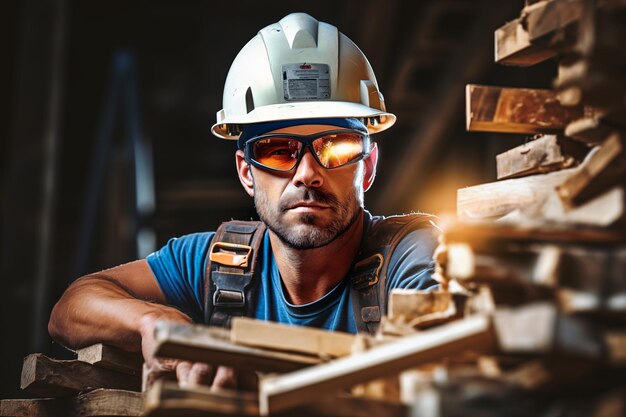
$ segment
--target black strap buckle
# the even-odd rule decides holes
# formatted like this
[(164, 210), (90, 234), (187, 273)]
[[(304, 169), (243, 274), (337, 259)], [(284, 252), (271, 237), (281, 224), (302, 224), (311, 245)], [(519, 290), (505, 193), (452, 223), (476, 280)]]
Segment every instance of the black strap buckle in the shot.
[(236, 308), (245, 306), (245, 297), (243, 291), (221, 289), (217, 289), (213, 296), (213, 306), (217, 307)]
[(213, 307), (236, 308), (245, 307), (245, 291), (247, 286), (249, 286), (253, 275), (249, 273), (243, 274), (239, 274), (217, 271), (213, 271), (213, 283), (215, 286), (215, 290), (213, 294)]
[(367, 288), (378, 283), (380, 271), (382, 267), (384, 259), (380, 253), (377, 253), (356, 263), (353, 270), (354, 270), (352, 284), (356, 290), (361, 290)]

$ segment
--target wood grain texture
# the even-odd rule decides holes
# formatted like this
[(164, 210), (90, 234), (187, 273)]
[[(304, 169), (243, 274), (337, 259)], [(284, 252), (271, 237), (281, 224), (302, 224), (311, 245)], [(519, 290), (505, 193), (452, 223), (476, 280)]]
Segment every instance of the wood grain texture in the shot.
[(576, 43), (576, 25), (582, 14), (582, 1), (548, 1), (537, 3), (525, 8), (519, 18), (509, 22), (494, 32), (495, 47), (495, 62), (506, 65), (521, 66), (529, 66), (539, 63), (555, 56), (559, 53), (568, 50)]
[(599, 246), (558, 244), (554, 242), (543, 243), (507, 241), (504, 240), (490, 247), (457, 242), (447, 242), (445, 260), (439, 264), (444, 268), (445, 275), (463, 281), (469, 281), (474, 283), (505, 284), (512, 286), (539, 286), (553, 289), (562, 288), (600, 297), (592, 308), (599, 308), (608, 301), (607, 296), (611, 294), (626, 293), (626, 246)]
[(609, 187), (613, 187), (619, 184), (626, 184), (626, 152), (623, 139), (620, 134), (614, 133), (599, 146), (596, 151), (589, 155), (585, 163), (562, 183), (558, 186), (557, 191), (560, 198), (567, 207), (577, 206), (604, 191)]
[[(164, 417), (184, 415), (186, 417), (205, 416), (254, 417), (259, 416), (258, 396), (252, 392), (217, 391), (202, 387), (181, 389), (175, 383), (159, 381), (150, 388), (146, 395), (146, 417)], [(318, 398), (315, 403), (305, 405), (283, 413), (277, 413), (272, 415), (284, 417), (297, 415), (304, 417), (372, 417), (376, 416), (401, 417), (407, 416), (407, 410), (406, 406), (389, 402), (339, 396), (332, 396), (325, 398)]]
[(460, 218), (473, 219), (485, 219), (501, 217), (515, 210), (528, 209), (532, 210), (539, 209), (544, 203), (548, 196), (555, 193), (557, 187), (574, 174), (575, 169), (571, 168), (546, 174), (506, 180), (463, 188), (457, 191), (457, 214)]
[(24, 361), (21, 378), (21, 388), (37, 395), (56, 397), (69, 396), (81, 392), (102, 388), (106, 388), (139, 391), (141, 386), (140, 378), (98, 367), (76, 360), (54, 360), (38, 353), (27, 356)]
[(496, 87), (467, 84), (466, 89), (466, 126), (468, 131), (476, 131), (531, 134), (542, 133), (551, 133), (563, 130), (568, 123), (583, 117), (585, 111), (582, 106), (574, 107), (563, 107), (557, 99), (556, 93), (550, 90)]
[(598, 324), (585, 317), (563, 314), (554, 303), (548, 302), (532, 303), (519, 307), (498, 309), (494, 315), (494, 326), (500, 350), (507, 353), (523, 353), (546, 354), (553, 353), (584, 358), (596, 361), (607, 360), (604, 333), (598, 330)]
[(77, 360), (85, 362), (100, 367), (113, 370), (131, 375), (140, 375), (142, 367), (143, 359), (140, 353), (127, 352), (109, 345), (97, 344), (77, 350)]
[(446, 243), (457, 242), (469, 243), (474, 248), (486, 248), (498, 247), (510, 243), (527, 243), (538, 242), (555, 244), (559, 243), (580, 244), (591, 247), (626, 243), (626, 237), (622, 231), (595, 227), (581, 227), (573, 228), (565, 225), (527, 224), (518, 224), (496, 223), (484, 221), (465, 221), (456, 219), (441, 222), (444, 231), (443, 238)]
[(402, 322), (409, 322), (415, 319), (435, 313), (442, 313), (448, 311), (452, 305), (454, 311), (454, 305), (452, 293), (443, 291), (426, 291), (411, 289), (394, 289), (390, 292), (387, 315), (389, 319)]
[(565, 127), (564, 132), (565, 136), (570, 137), (582, 142), (590, 144), (598, 144), (608, 138), (612, 132), (611, 128), (605, 125), (600, 117), (586, 117), (571, 122)]
[(578, 142), (554, 135), (546, 135), (530, 141), (496, 156), (497, 174), (498, 180), (531, 175), (550, 172), (575, 166), (583, 160), (589, 149), (584, 145)]
[(268, 415), (300, 405), (317, 401), (319, 397), (360, 383), (398, 373), (408, 368), (429, 362), (436, 361), (468, 351), (491, 352), (494, 348), (494, 340), (488, 318), (479, 316), (450, 323), (387, 343), (360, 354), (338, 359), (329, 363), (262, 380), (260, 386), (260, 410), (262, 415)]
[(626, 201), (623, 185), (615, 184), (615, 176), (609, 175), (603, 177), (613, 181), (603, 183), (597, 182), (594, 187), (590, 187), (582, 203), (574, 206), (564, 200), (557, 190), (569, 181), (589, 171), (588, 165), (593, 165), (598, 148), (594, 148), (579, 166), (550, 173), (506, 180), (464, 188), (457, 191), (457, 215), (462, 219), (498, 219), (512, 223), (549, 222), (574, 225), (605, 226), (620, 224), (626, 220)]
[(355, 340), (354, 335), (341, 332), (334, 332), (318, 329), (299, 326), (293, 326), (241, 317), (233, 319), (230, 334), (232, 343), (275, 350), (292, 352), (313, 355), (321, 357), (342, 357), (350, 354)]
[(143, 409), (143, 395), (137, 392), (121, 390), (98, 389), (72, 398), (57, 398), (14, 400), (0, 400), (0, 417), (86, 417), (141, 416)]
[(235, 344), (224, 338), (223, 333), (216, 335), (216, 331), (224, 330), (196, 325), (188, 325), (177, 323), (162, 322), (157, 324), (155, 335), (156, 346), (154, 352), (155, 356), (203, 362), (219, 365), (230, 366), (240, 369), (275, 372), (285, 372), (320, 363), (320, 359), (313, 356), (271, 351)]

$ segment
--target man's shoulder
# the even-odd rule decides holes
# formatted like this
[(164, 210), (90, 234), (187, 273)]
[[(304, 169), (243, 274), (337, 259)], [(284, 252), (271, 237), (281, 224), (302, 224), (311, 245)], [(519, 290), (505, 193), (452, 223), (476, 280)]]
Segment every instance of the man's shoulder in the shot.
[(408, 214), (385, 216), (370, 216), (370, 224), (368, 230), (368, 234), (376, 236), (383, 236), (393, 234), (397, 234), (401, 237), (417, 229), (428, 229), (433, 233), (438, 235), (440, 230), (437, 225), (438, 217), (429, 213), (417, 212), (413, 212)]

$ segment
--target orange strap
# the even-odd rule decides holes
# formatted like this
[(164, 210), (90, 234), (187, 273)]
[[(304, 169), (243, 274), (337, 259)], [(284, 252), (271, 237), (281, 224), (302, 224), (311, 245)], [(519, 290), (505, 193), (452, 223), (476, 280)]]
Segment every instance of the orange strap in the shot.
[[(244, 268), (248, 267), (248, 263), (249, 257), (252, 252), (252, 247), (246, 245), (221, 242), (214, 242), (211, 248), (209, 257), (210, 261), (223, 265)], [(245, 253), (238, 253), (235, 251), (245, 251)], [(222, 251), (219, 249), (224, 249), (228, 251)]]

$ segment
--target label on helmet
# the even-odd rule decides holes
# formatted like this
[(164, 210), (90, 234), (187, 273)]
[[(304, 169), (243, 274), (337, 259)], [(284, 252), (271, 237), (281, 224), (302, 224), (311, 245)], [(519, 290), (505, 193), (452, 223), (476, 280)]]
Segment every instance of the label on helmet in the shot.
[(288, 64), (282, 66), (283, 91), (285, 100), (309, 100), (330, 99), (330, 81), (329, 66), (326, 64), (317, 64), (303, 63), (301, 64)]

